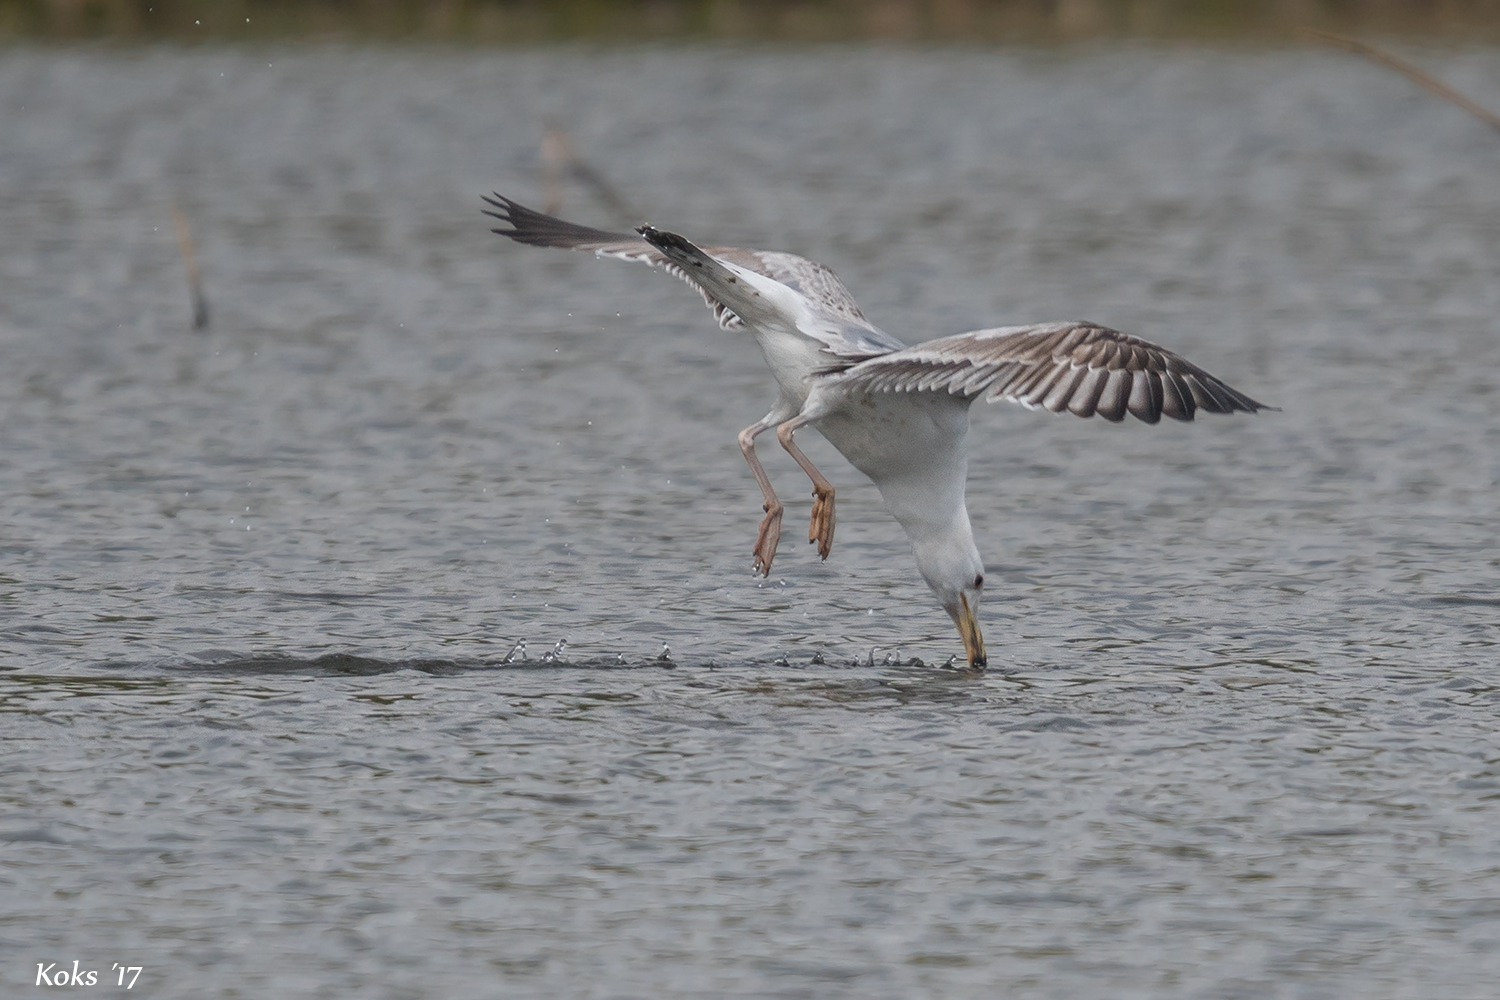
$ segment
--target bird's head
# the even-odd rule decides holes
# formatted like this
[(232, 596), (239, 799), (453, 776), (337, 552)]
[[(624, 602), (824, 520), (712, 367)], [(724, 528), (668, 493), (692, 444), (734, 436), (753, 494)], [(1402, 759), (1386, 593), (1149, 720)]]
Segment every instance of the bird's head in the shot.
[(987, 665), (987, 657), (978, 618), (984, 583), (984, 567), (978, 551), (967, 531), (960, 538), (950, 535), (913, 543), (920, 573), (957, 627), (964, 645), (969, 667), (982, 668)]

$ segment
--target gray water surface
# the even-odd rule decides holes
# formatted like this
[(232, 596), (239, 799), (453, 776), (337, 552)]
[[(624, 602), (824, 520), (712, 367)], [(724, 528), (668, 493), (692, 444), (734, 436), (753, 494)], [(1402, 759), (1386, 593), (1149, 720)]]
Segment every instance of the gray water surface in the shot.
[[(1500, 142), (1480, 124), (1395, 76), (1336, 52), (1111, 48), (1043, 52), (886, 49), (464, 51), (307, 48), (0, 52), (0, 711), (0, 983), (30, 996), (38, 962), (97, 969), (113, 993), (154, 997), (1492, 997), (1500, 974), (1500, 588)], [(754, 344), (718, 329), (690, 289), (639, 267), (513, 245), (489, 234), (478, 196), (491, 189), (540, 204), (539, 136), (551, 118), (647, 219), (704, 241), (794, 250), (836, 267), (874, 322), (909, 341), (1000, 323), (1089, 318), (1162, 342), (1281, 412), (1149, 427), (976, 406), (969, 507), (987, 564), (987, 675), (940, 668), (960, 647), (873, 488), (812, 433), (803, 443), (839, 487), (839, 534), (826, 564), (799, 542), (810, 501), (801, 473), (773, 444), (761, 451), (788, 504), (787, 534), (769, 581), (749, 572), (760, 500), (734, 439), (773, 399)], [(1426, 54), (1423, 63), (1490, 106), (1500, 105), (1500, 53)], [(195, 334), (169, 206), (191, 220), (214, 319)], [(564, 213), (603, 227), (624, 221), (573, 186)], [(114, 986), (113, 962), (146, 969), (130, 994)]]

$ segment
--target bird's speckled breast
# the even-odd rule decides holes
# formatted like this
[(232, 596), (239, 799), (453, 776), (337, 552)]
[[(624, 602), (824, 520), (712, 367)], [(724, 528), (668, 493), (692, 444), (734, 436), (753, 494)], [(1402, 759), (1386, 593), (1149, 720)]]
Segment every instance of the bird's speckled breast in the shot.
[(856, 392), (851, 395), (813, 425), (854, 465), (878, 484), (894, 478), (941, 478), (950, 475), (955, 466), (965, 462), (965, 444), (971, 400), (945, 393)]

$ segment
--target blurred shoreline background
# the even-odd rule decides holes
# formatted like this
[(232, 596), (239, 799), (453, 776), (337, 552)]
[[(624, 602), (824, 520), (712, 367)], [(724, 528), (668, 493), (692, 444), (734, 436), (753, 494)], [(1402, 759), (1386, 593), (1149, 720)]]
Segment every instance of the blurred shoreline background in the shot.
[(1198, 40), (1263, 43), (1294, 40), (1302, 27), (1351, 34), (1426, 38), (1436, 42), (1500, 42), (1500, 0), (961, 0), (196, 0), (0, 0), (0, 44), (27, 41), (203, 42), (310, 41), (434, 41), (467, 44), (519, 45), (552, 42), (722, 41), (1052, 43), (1094, 39)]

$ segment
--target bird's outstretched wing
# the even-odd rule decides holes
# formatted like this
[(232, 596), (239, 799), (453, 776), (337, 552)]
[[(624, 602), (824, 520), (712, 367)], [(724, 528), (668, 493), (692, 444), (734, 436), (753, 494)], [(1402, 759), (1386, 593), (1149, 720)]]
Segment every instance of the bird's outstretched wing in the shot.
[[(695, 247), (718, 261), (735, 265), (783, 285), (807, 303), (807, 314), (799, 330), (823, 342), (831, 354), (848, 359), (860, 359), (906, 346), (902, 342), (875, 327), (863, 315), (854, 300), (831, 268), (789, 253), (728, 247)], [(532, 210), (499, 194), (483, 198), (492, 207), (484, 212), (510, 226), (492, 230), (522, 244), (589, 251), (598, 256), (644, 263), (662, 269), (694, 286), (713, 310), (721, 327), (734, 330), (745, 325), (738, 315), (677, 260), (638, 235), (614, 233), (578, 225)]]
[(820, 377), (847, 387), (873, 391), (912, 392), (945, 392), (970, 398), (985, 394), (990, 401), (1005, 399), (1029, 407), (1122, 421), (1127, 412), (1152, 425), (1164, 415), (1189, 422), (1199, 409), (1214, 413), (1251, 412), (1273, 408), (1253, 400), (1165, 348), (1133, 336), (1087, 322), (1068, 322), (979, 330), (929, 341), (839, 369), (830, 368)]

